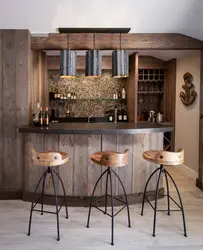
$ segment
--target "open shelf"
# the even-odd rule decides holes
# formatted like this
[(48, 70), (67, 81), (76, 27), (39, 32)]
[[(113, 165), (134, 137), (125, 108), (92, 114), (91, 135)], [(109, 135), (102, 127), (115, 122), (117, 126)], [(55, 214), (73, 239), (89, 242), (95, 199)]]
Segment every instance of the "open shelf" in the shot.
[(112, 102), (116, 101), (114, 102), (118, 101), (120, 102), (123, 101), (123, 102), (127, 100), (125, 99), (121, 99), (105, 98), (86, 98), (82, 99), (54, 99), (50, 101), (61, 101), (68, 102), (83, 101), (114, 101)]

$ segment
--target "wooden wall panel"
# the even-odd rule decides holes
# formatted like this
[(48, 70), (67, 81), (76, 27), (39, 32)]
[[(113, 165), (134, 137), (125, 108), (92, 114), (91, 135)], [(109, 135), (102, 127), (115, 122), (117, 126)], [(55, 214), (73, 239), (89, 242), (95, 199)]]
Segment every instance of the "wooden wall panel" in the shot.
[[(59, 167), (59, 171), (60, 177), (62, 178), (65, 188), (66, 192), (66, 196), (67, 195), (73, 196), (74, 182), (73, 183), (74, 164), (74, 143), (75, 145), (74, 139), (75, 139), (74, 135), (59, 135), (59, 151), (63, 152), (68, 153), (69, 157), (69, 161), (61, 166)], [(63, 195), (63, 191), (61, 186), (59, 183), (59, 194), (62, 195)]]
[[(128, 166), (122, 167), (123, 168), (118, 168), (118, 174), (124, 186), (127, 193), (132, 193), (132, 186), (133, 160), (133, 141), (134, 143), (133, 136), (131, 135), (117, 135), (117, 152), (119, 152), (124, 153), (127, 148), (129, 151), (129, 162)], [(118, 182), (118, 194), (124, 194), (123, 190), (120, 184)]]
[[(59, 135), (53, 134), (55, 135), (45, 135), (45, 140), (44, 138), (45, 145), (44, 152), (51, 151), (59, 152)], [(52, 181), (51, 174), (48, 174), (46, 178), (45, 189), (44, 193), (45, 192), (47, 194), (53, 194), (53, 186)], [(54, 174), (55, 185), (57, 193), (58, 195), (59, 193), (59, 183), (58, 178)], [(59, 173), (59, 167), (52, 167), (52, 169)]]
[[(115, 135), (102, 135), (102, 151), (117, 151), (117, 136)], [(112, 182), (113, 190), (113, 194), (116, 195), (118, 194), (118, 181), (115, 176), (116, 175), (112, 175)], [(105, 175), (102, 180), (102, 184), (101, 188), (102, 190), (102, 194), (105, 194), (106, 186), (106, 175)], [(108, 167), (102, 167), (102, 172), (104, 172), (107, 168)], [(114, 170), (118, 175), (118, 169), (115, 168)], [(108, 192), (110, 195), (110, 186), (108, 186)]]
[(3, 106), (3, 78), (2, 74), (3, 74), (2, 66), (3, 56), (2, 58), (3, 53), (2, 49), (3, 41), (2, 34), (2, 30), (0, 30), (0, 139), (1, 137), (0, 142), (0, 190), (3, 186), (3, 157), (2, 153), (3, 145), (3, 135), (2, 126), (2, 122), (3, 116), (2, 118)]
[[(91, 154), (92, 154), (98, 151), (101, 151), (101, 135), (91, 135), (89, 136), (88, 137), (88, 164), (87, 169), (88, 167), (88, 196), (91, 196), (94, 187), (96, 183), (102, 172), (102, 168), (100, 165), (96, 164), (91, 161)], [(101, 181), (98, 185), (96, 190), (95, 191), (95, 195), (97, 196), (102, 195), (101, 192)]]
[(22, 166), (24, 166), (24, 135), (18, 132), (18, 128), (23, 125), (27, 125), (29, 123), (30, 111), (28, 102), (29, 92), (29, 66), (28, 62), (30, 62), (30, 51), (31, 41), (29, 31), (25, 30), (21, 30), (15, 33), (15, 45), (16, 57), (15, 61), (16, 65), (15, 64), (16, 70), (16, 136), (17, 134), (16, 141), (16, 154), (17, 168), (16, 183), (18, 180), (17, 186), (22, 186), (23, 180), (23, 170)]
[(156, 69), (154, 68), (161, 69), (165, 69), (167, 66), (166, 62), (163, 60), (156, 58), (152, 56), (139, 56), (139, 68), (145, 69), (149, 69), (151, 68)]
[(14, 190), (17, 188), (16, 183), (16, 179), (18, 178), (19, 170), (17, 169), (16, 150), (16, 90), (16, 74), (15, 67), (15, 30), (3, 30), (3, 136), (4, 134), (3, 141), (3, 189), (7, 189)]
[(133, 53), (135, 54), (131, 55), (129, 60), (130, 64), (130, 72), (129, 76), (126, 81), (127, 99), (128, 113), (130, 123), (131, 122), (136, 122), (137, 120), (137, 90), (138, 72), (138, 55), (137, 53)]
[(88, 161), (89, 163), (88, 154), (88, 135), (75, 135), (75, 140), (74, 159), (74, 184), (73, 182), (74, 187), (74, 191), (73, 191), (75, 196), (87, 196), (87, 190), (88, 184), (87, 186), (88, 176)]

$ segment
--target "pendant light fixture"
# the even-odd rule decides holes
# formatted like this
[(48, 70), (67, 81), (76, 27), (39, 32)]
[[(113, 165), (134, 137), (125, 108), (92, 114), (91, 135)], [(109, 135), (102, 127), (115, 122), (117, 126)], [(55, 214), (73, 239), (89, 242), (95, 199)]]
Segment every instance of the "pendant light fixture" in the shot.
[(86, 60), (85, 71), (85, 75), (88, 77), (100, 77), (102, 73), (102, 60), (101, 51), (95, 49), (95, 33), (94, 31), (93, 42), (93, 50), (88, 50), (86, 53)]
[(120, 35), (120, 49), (112, 52), (112, 77), (115, 78), (125, 78), (129, 76), (129, 56), (127, 52), (123, 50), (122, 51), (121, 44), (121, 32)]
[(67, 46), (68, 44), (68, 50), (61, 50), (60, 53), (60, 78), (74, 78), (76, 75), (76, 52), (72, 50), (69, 49), (70, 42), (69, 41), (69, 33), (68, 35), (68, 41)]

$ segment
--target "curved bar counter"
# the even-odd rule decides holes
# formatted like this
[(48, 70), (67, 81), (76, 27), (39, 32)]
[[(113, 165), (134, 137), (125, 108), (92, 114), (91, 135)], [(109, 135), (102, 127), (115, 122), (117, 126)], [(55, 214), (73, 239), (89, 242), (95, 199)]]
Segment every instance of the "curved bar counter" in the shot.
[[(25, 152), (24, 183), (23, 200), (32, 200), (35, 187), (44, 170), (42, 167), (32, 165), (31, 148), (35, 148), (38, 151), (59, 151), (68, 152), (70, 160), (65, 164), (55, 168), (60, 175), (64, 182), (66, 193), (68, 197), (69, 205), (89, 205), (89, 198), (92, 192), (94, 186), (99, 176), (106, 168), (94, 164), (90, 159), (90, 155), (96, 151), (109, 150), (123, 152), (129, 148), (129, 165), (121, 168), (116, 169), (126, 189), (128, 195), (129, 203), (133, 203), (140, 202), (146, 181), (157, 165), (148, 162), (143, 159), (142, 155), (144, 151), (152, 149), (163, 150), (163, 133), (173, 131), (172, 124), (156, 124), (142, 123), (138, 124), (132, 123), (56, 123), (51, 125), (47, 128), (43, 128), (30, 126), (19, 127), (19, 131), (25, 134)], [(123, 195), (121, 187), (114, 178), (114, 195), (119, 197)], [(105, 178), (96, 191), (96, 196), (104, 195), (105, 190)], [(46, 194), (53, 195), (53, 189), (49, 178), (45, 187)], [(154, 193), (156, 182), (156, 175), (149, 185), (148, 193)], [(59, 195), (62, 195), (62, 189), (58, 182), (57, 185)], [(52, 203), (52, 195), (45, 202)], [(160, 194), (163, 194), (163, 188), (160, 186)], [(97, 205), (103, 205), (101, 199)]]

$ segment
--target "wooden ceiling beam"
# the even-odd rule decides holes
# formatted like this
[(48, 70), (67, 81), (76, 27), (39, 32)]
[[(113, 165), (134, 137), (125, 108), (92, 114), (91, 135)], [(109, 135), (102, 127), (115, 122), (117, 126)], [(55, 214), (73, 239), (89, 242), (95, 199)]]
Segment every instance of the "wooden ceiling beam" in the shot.
[[(131, 50), (170, 50), (197, 50), (203, 48), (203, 41), (182, 34), (174, 33), (154, 33), (150, 34), (144, 33), (129, 33), (127, 34), (122, 34), (121, 39), (122, 49)], [(60, 34), (51, 34), (46, 37), (32, 37), (32, 50), (53, 50), (68, 49), (68, 34)], [(95, 35), (95, 48), (102, 50), (111, 50), (120, 48), (120, 34), (114, 33), (99, 33)], [(93, 34), (89, 33), (69, 33), (69, 48), (76, 50), (82, 50), (93, 49)]]

